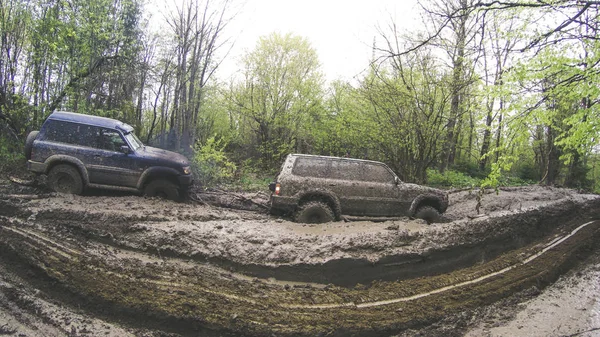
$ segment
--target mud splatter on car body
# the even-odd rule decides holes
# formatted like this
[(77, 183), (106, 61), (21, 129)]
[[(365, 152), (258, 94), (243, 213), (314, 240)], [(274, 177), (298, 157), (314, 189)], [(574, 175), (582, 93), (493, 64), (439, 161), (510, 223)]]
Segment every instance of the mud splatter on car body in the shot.
[(318, 223), (341, 219), (342, 215), (380, 217), (394, 217), (405, 216), (423, 218), (429, 223), (438, 221), (441, 214), (445, 212), (448, 206), (448, 197), (446, 192), (425, 186), (402, 182), (391, 169), (381, 162), (348, 158), (294, 154), (290, 154), (286, 158), (276, 179), (270, 186), (272, 192), (271, 201), (271, 209), (274, 214), (279, 212), (294, 214), (297, 222)]

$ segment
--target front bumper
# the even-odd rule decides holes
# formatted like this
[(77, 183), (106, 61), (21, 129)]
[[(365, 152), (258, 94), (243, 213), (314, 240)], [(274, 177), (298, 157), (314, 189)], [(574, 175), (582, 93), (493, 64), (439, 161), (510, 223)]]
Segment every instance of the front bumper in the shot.
[(190, 173), (190, 175), (182, 175), (178, 176), (179, 186), (183, 188), (186, 188), (192, 185), (193, 185), (193, 177)]

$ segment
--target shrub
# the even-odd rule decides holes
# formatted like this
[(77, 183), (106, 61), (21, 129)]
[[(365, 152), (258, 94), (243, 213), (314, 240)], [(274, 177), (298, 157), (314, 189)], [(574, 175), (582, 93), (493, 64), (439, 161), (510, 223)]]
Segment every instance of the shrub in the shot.
[(480, 186), (481, 180), (467, 175), (463, 173), (457, 171), (451, 170), (446, 170), (443, 174), (436, 170), (432, 169), (427, 169), (428, 185), (447, 188), (460, 188)]
[(236, 169), (236, 165), (228, 159), (224, 151), (227, 144), (221, 140), (216, 140), (214, 136), (208, 139), (204, 145), (197, 144), (195, 147), (195, 154), (193, 159), (194, 171), (197, 176), (200, 183), (205, 186), (213, 186), (227, 181), (234, 177)]
[[(26, 161), (23, 153), (19, 152), (15, 152), (15, 149), (14, 149), (1, 139), (0, 140), (0, 172), (12, 174), (20, 174), (28, 171), (24, 170), (24, 166)], [(20, 148), (17, 150), (21, 150)]]

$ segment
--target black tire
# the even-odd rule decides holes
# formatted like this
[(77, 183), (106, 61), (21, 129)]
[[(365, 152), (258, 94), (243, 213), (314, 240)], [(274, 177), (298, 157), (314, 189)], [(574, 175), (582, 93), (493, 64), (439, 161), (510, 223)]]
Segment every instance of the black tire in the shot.
[(180, 201), (180, 193), (177, 185), (167, 180), (162, 179), (158, 179), (152, 181), (145, 187), (144, 192), (147, 196), (152, 197), (158, 197), (175, 201)]
[(79, 172), (76, 168), (70, 165), (65, 164), (61, 164), (56, 166), (51, 169), (48, 175), (48, 183), (49, 187), (55, 191), (60, 193), (77, 194), (81, 194), (83, 191), (83, 181)]
[(33, 143), (39, 133), (39, 131), (31, 131), (28, 135), (26, 139), (24, 151), (25, 151), (25, 156), (27, 160), (31, 159), (31, 155)]
[(431, 206), (422, 206), (417, 210), (415, 214), (415, 218), (419, 218), (425, 220), (429, 224), (436, 222), (438, 222), (440, 218), (440, 214), (437, 209)]
[(312, 201), (301, 205), (295, 215), (295, 222), (314, 224), (312, 223), (323, 223), (335, 221), (335, 217), (333, 212), (329, 206), (326, 203), (318, 201)]

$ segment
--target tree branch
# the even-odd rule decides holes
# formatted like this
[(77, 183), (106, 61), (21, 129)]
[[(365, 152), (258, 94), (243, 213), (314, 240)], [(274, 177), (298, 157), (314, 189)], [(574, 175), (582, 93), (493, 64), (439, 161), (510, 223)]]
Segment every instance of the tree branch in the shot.
[(119, 58), (118, 54), (113, 56), (103, 56), (96, 60), (93, 65), (89, 67), (72, 78), (71, 78), (67, 84), (59, 94), (52, 102), (49, 106), (49, 111), (52, 112), (57, 109), (62, 102), (64, 98), (67, 94), (69, 89), (74, 87), (82, 80), (88, 77), (94, 73), (100, 68), (102, 67), (105, 62), (109, 60), (113, 60)]

